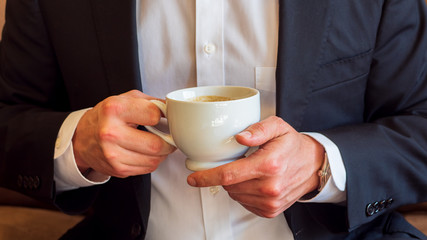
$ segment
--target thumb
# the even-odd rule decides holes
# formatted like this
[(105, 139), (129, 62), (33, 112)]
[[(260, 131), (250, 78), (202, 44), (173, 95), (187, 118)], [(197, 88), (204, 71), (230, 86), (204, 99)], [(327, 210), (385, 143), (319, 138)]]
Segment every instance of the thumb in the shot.
[(290, 131), (292, 128), (283, 119), (273, 116), (254, 124), (250, 126), (246, 129), (235, 136), (236, 140), (241, 144), (247, 146), (253, 147), (254, 146), (259, 146), (269, 141), (270, 140), (283, 135)]

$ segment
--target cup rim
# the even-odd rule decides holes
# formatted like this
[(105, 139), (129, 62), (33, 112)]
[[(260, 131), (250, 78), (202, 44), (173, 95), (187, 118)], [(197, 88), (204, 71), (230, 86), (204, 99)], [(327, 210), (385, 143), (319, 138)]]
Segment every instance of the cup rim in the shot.
[[(259, 95), (259, 91), (257, 89), (249, 87), (244, 86), (224, 85), (217, 85), (215, 86), (203, 86), (193, 87), (175, 90), (171, 92), (166, 95), (166, 100), (174, 101), (179, 102), (186, 102), (194, 104), (212, 104), (224, 102), (236, 102), (244, 100), (250, 98), (255, 97)], [(204, 102), (201, 101), (199, 102), (189, 100), (198, 96), (204, 96), (202, 95), (193, 95), (190, 93), (194, 93), (193, 89), (198, 89), (198, 91), (202, 91), (206, 89), (219, 89), (217, 88), (238, 89), (244, 89), (247, 91), (247, 95), (243, 95), (243, 96), (236, 99), (222, 101), (208, 102)], [(187, 92), (189, 96), (184, 99), (180, 99), (172, 97), (172, 96), (183, 92)]]

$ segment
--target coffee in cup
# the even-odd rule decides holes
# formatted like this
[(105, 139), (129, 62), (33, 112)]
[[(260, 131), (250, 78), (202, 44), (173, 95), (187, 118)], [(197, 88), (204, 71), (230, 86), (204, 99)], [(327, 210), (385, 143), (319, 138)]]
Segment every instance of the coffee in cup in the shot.
[(196, 97), (191, 101), (200, 102), (213, 102), (226, 101), (235, 100), (231, 97), (221, 96), (211, 95), (207, 95), (209, 96), (200, 96)]

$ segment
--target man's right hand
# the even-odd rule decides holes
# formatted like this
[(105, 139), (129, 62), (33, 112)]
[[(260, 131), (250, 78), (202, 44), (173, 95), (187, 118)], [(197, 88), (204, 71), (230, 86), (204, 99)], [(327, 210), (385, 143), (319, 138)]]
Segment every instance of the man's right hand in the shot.
[(137, 90), (133, 90), (120, 95), (110, 97), (97, 104), (94, 108), (85, 113), (79, 122), (72, 140), (74, 153), (77, 165), (82, 173), (89, 169), (92, 169), (103, 174), (122, 178), (130, 176), (139, 175), (153, 172), (166, 157), (176, 149), (167, 143), (155, 134), (137, 129), (138, 125), (155, 125), (160, 121), (161, 114), (158, 108), (148, 100), (155, 99)]

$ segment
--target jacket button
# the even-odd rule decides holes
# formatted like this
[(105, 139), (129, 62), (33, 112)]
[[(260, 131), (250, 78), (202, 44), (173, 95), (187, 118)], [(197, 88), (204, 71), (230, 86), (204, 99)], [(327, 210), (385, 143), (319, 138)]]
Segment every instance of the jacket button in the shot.
[(17, 182), (17, 186), (20, 188), (24, 187), (23, 186), (23, 179), (22, 175), (18, 175)]
[(40, 179), (37, 175), (36, 177), (35, 175), (33, 185), (33, 189), (38, 189), (40, 185)]
[(386, 202), (387, 201), (383, 200), (379, 203), (379, 211), (383, 210), (385, 207)]
[(375, 209), (375, 213), (378, 213), (380, 210), (380, 203), (379, 202), (375, 202), (373, 205), (374, 209)]
[(366, 210), (366, 215), (368, 216), (372, 216), (375, 212), (376, 211), (374, 205), (370, 203), (370, 204), (367, 205)]
[(30, 176), (29, 178), (28, 176), (28, 187), (29, 189), (33, 189), (34, 187), (34, 178)]
[(23, 176), (23, 187), (24, 189), (28, 189), (29, 187), (29, 182), (30, 180), (28, 176)]
[(389, 198), (385, 203), (385, 208), (387, 208), (391, 206), (394, 200), (391, 198)]
[(136, 223), (132, 225), (131, 232), (131, 237), (134, 238), (138, 238), (136, 237), (140, 236), (142, 228), (140, 224)]

